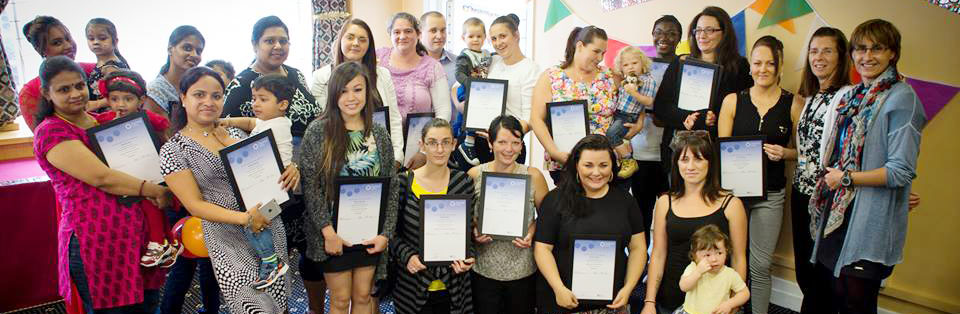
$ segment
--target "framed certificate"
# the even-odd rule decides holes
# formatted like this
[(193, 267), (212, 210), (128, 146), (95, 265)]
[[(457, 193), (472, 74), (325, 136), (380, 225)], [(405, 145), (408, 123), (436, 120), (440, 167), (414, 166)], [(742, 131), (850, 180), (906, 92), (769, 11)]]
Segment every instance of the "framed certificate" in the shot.
[(470, 130), (475, 130), (486, 131), (493, 119), (505, 113), (507, 96), (508, 80), (485, 79), (472, 78), (468, 81), (463, 116), (465, 129)]
[(575, 145), (583, 138), (590, 133), (588, 121), (587, 103), (586, 100), (576, 100), (572, 101), (556, 102), (547, 103), (548, 114), (547, 118), (547, 122), (550, 133), (558, 149), (564, 152), (570, 152)]
[(431, 112), (426, 113), (411, 113), (407, 115), (407, 118), (404, 124), (404, 151), (405, 155), (404, 160), (404, 165), (406, 165), (414, 155), (418, 153), (419, 147), (419, 141), (421, 137), (420, 135), (424, 125), (435, 117), (435, 113)]
[(283, 167), (272, 130), (269, 129), (222, 149), (219, 153), (240, 208), (244, 211), (258, 203), (266, 204), (273, 199), (281, 205), (290, 199), (290, 194), (282, 189), (282, 185), (278, 182), (283, 171)]
[(670, 62), (663, 58), (651, 58), (652, 62), (651, 63), (651, 73), (658, 84), (657, 89), (662, 85), (663, 77), (670, 63)]
[(623, 241), (614, 235), (589, 235), (575, 234), (571, 236), (570, 261), (571, 269), (569, 282), (565, 282), (580, 303), (595, 304), (610, 304), (623, 283), (624, 274), (626, 262), (622, 254), (624, 245)]
[(424, 264), (428, 266), (446, 266), (457, 260), (468, 259), (467, 250), (470, 239), (471, 201), (473, 195), (423, 195), (420, 204), (420, 256)]
[(718, 139), (720, 166), (720, 176), (721, 186), (725, 189), (731, 190), (735, 196), (747, 200), (766, 200), (766, 157), (763, 151), (763, 145), (765, 141), (765, 136), (759, 135), (757, 136), (746, 136), (726, 137)]
[(93, 150), (99, 159), (112, 169), (123, 172), (142, 180), (157, 184), (163, 182), (159, 154), (160, 140), (144, 112), (137, 112), (95, 127), (89, 128), (86, 132)]
[(721, 72), (722, 67), (718, 65), (689, 58), (680, 61), (679, 91), (678, 98), (678, 108), (683, 110), (694, 111), (707, 110), (715, 101), (717, 97), (719, 77)]
[(380, 106), (382, 107), (374, 109), (372, 116), (372, 120), (374, 124), (379, 125), (386, 129), (389, 135), (390, 129), (390, 120), (388, 107), (384, 106)]
[(530, 190), (531, 180), (529, 175), (486, 172), (483, 172), (481, 179), (482, 180), (478, 211), (479, 211), (479, 232), (490, 236), (495, 239), (499, 239), (508, 241), (526, 236), (532, 219), (529, 200), (532, 196)]
[(390, 177), (338, 177), (335, 182), (336, 186), (335, 190), (337, 193), (335, 197), (333, 215), (333, 226), (339, 236), (344, 240), (354, 245), (344, 250), (357, 249), (364, 249), (370, 246), (359, 245), (362, 242), (373, 238), (382, 232), (382, 223), (386, 217), (383, 209), (387, 207), (389, 196)]

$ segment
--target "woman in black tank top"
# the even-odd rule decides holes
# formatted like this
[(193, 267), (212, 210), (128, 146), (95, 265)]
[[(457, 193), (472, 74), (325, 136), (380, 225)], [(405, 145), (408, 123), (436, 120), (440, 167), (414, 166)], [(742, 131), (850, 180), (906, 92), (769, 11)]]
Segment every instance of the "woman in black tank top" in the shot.
[(685, 295), (680, 289), (679, 280), (685, 267), (689, 264), (690, 238), (697, 229), (713, 223), (729, 235), (733, 243), (730, 262), (732, 266), (742, 277), (746, 278), (747, 218), (741, 201), (719, 186), (717, 155), (706, 131), (678, 132), (671, 145), (674, 152), (672, 160), (670, 192), (657, 200), (654, 217), (653, 246), (648, 273), (646, 296), (644, 300), (642, 314), (671, 313), (683, 304)]

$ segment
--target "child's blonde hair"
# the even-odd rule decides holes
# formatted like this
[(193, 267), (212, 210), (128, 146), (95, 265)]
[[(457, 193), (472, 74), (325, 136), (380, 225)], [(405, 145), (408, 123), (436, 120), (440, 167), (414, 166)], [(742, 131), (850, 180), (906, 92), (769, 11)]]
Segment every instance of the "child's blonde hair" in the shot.
[(691, 261), (696, 261), (696, 252), (704, 250), (719, 249), (716, 244), (722, 241), (725, 249), (729, 253), (731, 250), (731, 242), (728, 236), (715, 225), (711, 224), (700, 228), (691, 236), (689, 257)]
[(626, 55), (631, 55), (640, 58), (641, 66), (641, 74), (648, 73), (651, 67), (652, 61), (649, 57), (646, 56), (642, 49), (632, 46), (626, 46), (620, 50), (615, 58), (614, 62), (615, 72), (621, 76), (625, 76), (628, 74), (623, 73), (622, 64), (622, 58)]
[(465, 35), (467, 32), (468, 27), (473, 26), (479, 26), (485, 34), (485, 26), (482, 20), (478, 18), (474, 17), (469, 17), (463, 24), (463, 34)]

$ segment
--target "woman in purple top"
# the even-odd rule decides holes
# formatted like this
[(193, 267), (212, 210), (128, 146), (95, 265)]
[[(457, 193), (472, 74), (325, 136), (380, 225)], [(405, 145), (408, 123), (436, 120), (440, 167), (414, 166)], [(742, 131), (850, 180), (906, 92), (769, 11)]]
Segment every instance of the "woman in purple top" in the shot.
[(440, 63), (432, 58), (426, 57), (426, 50), (419, 41), (420, 29), (417, 19), (408, 13), (400, 12), (393, 17), (388, 28), (390, 35), (392, 47), (377, 49), (378, 64), (385, 67), (391, 72), (397, 95), (397, 103), (401, 116), (405, 122), (408, 113), (435, 112), (437, 118), (442, 118), (449, 121), (451, 116), (450, 96), (445, 73)]
[[(83, 69), (67, 56), (48, 57), (40, 66), (40, 79), (43, 98), (39, 101), (36, 119), (39, 123), (35, 131), (34, 149), (40, 166), (50, 178), (62, 211), (58, 234), (58, 254), (59, 292), (71, 307), (81, 301), (88, 313), (154, 312), (163, 280), (163, 271), (143, 269), (138, 263), (145, 248), (144, 216), (139, 202), (125, 206), (118, 203), (118, 195), (143, 196), (155, 202), (161, 208), (167, 207), (171, 199), (171, 192), (166, 188), (109, 168), (91, 152), (85, 130), (97, 125), (96, 119), (84, 111), (89, 98)], [(80, 301), (72, 298), (71, 286), (76, 286)]]

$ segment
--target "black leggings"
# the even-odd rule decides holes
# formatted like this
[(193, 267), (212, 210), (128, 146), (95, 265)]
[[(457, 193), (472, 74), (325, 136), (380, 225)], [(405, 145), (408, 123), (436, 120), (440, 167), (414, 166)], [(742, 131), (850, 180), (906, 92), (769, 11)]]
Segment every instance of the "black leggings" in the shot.
[(809, 230), (810, 218), (808, 210), (810, 196), (803, 193), (793, 186), (791, 197), (791, 206), (792, 236), (793, 240), (796, 278), (800, 289), (804, 296), (801, 307), (800, 314), (818, 314), (815, 304), (823, 301), (814, 299), (813, 283), (814, 281), (814, 266), (810, 261), (813, 245), (812, 237)]
[[(839, 278), (833, 276), (833, 271), (819, 262), (815, 267), (815, 281), (811, 287), (812, 295), (804, 295), (805, 299), (812, 298), (811, 313), (838, 314), (876, 314), (878, 297), (882, 279), (889, 275), (893, 267), (878, 264), (866, 261), (859, 261), (845, 267)], [(851, 270), (855, 268), (861, 268), (878, 270), (881, 275), (868, 278), (847, 274), (847, 269)]]
[(510, 281), (502, 281), (491, 279), (473, 272), (472, 280), (473, 294), (475, 310), (477, 314), (499, 314), (503, 313), (518, 314), (529, 314), (534, 312), (536, 298), (535, 291), (535, 275), (531, 275), (527, 277)]

